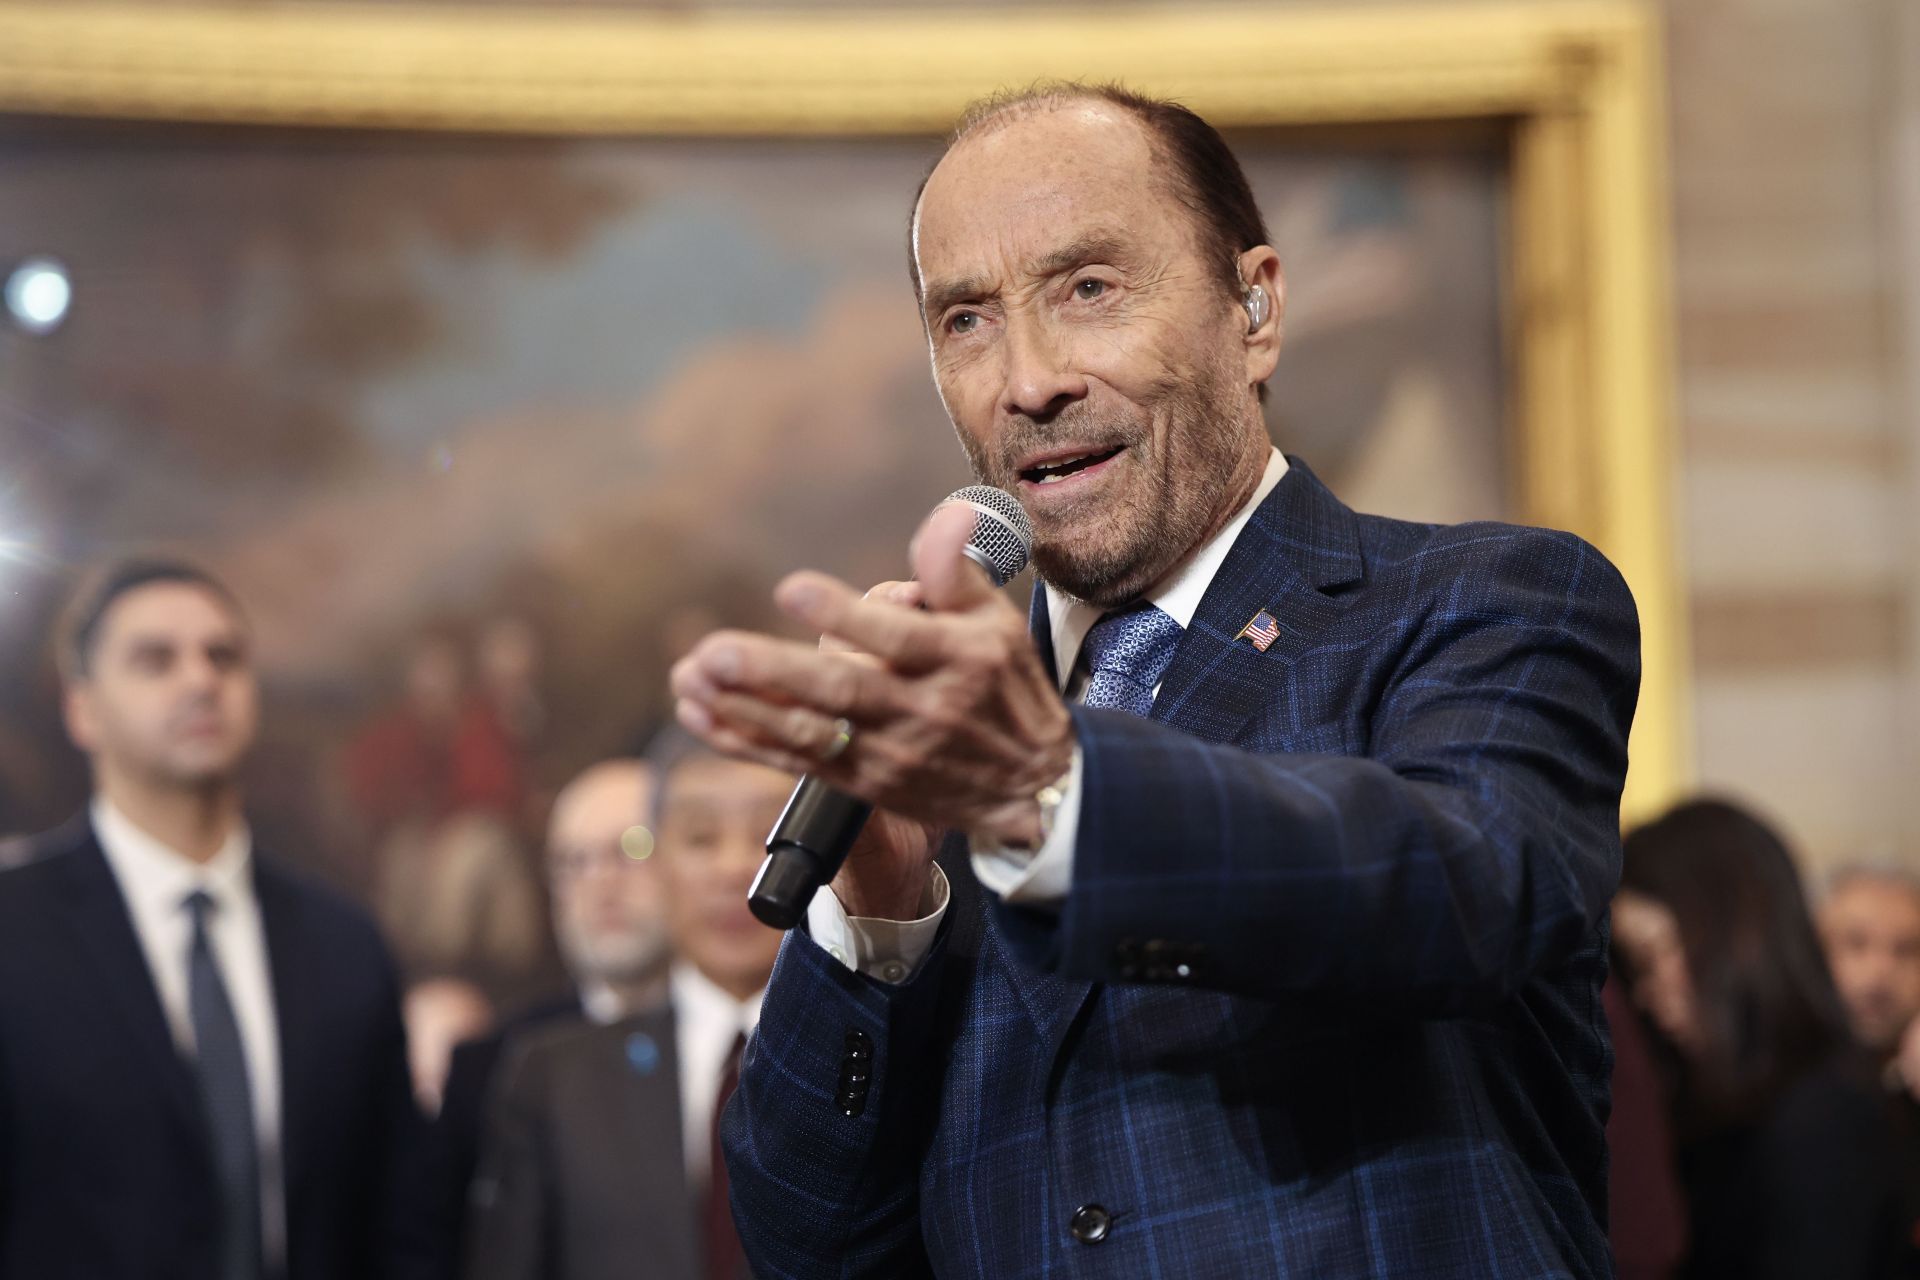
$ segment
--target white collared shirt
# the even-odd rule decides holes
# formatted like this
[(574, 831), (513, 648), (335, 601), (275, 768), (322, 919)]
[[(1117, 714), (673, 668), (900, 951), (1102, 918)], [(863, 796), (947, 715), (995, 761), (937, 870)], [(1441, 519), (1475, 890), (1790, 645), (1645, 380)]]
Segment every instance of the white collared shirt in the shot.
[(607, 983), (598, 979), (590, 979), (580, 987), (580, 1002), (583, 1013), (589, 1022), (602, 1026), (618, 1021), (629, 1012), (622, 997)]
[(209, 942), (237, 1022), (248, 1072), (257, 1145), (260, 1149), (264, 1240), (270, 1259), (281, 1256), (284, 1218), (278, 1155), (281, 1128), (280, 1049), (264, 926), (254, 885), (250, 831), (240, 825), (207, 863), (197, 863), (143, 831), (103, 796), (94, 798), (90, 815), (98, 841), (125, 901), (177, 1049), (190, 1064), (195, 1050), (189, 991), (189, 955), (194, 929), (185, 900), (196, 891), (206, 892), (215, 905), (207, 920)]
[(727, 1059), (737, 1036), (750, 1034), (759, 1020), (764, 991), (743, 1002), (735, 999), (688, 963), (676, 960), (669, 972), (669, 999), (673, 1008), (685, 1163), (690, 1186), (704, 1185), (709, 1173), (711, 1133), (717, 1096)]
[[(919, 919), (899, 922), (848, 916), (829, 887), (823, 887), (809, 906), (809, 934), (849, 967), (892, 984), (907, 980), (930, 949), (951, 890), (937, 864)], [(1076, 742), (1061, 804), (1054, 816), (1047, 840), (1036, 850), (1012, 848), (976, 839), (972, 847), (972, 866), (982, 885), (1007, 901), (1041, 907), (1060, 904), (1070, 890), (1081, 797), (1082, 752)], [(1254, 493), (1218, 533), (1170, 571), (1142, 597), (1186, 628), (1247, 522), (1289, 470), (1287, 460), (1273, 447)], [(1078, 659), (1087, 633), (1107, 610), (1070, 597), (1046, 583), (1049, 624), (1055, 667), (1063, 694), (1076, 703), (1083, 697), (1090, 676)]]

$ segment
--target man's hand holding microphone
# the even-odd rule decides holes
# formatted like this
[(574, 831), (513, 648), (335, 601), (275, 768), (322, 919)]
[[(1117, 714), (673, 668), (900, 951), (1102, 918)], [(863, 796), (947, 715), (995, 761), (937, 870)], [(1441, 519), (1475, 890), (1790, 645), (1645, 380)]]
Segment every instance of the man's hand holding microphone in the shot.
[(849, 915), (913, 919), (926, 891), (940, 830), (959, 830), (1013, 846), (1035, 847), (1044, 835), (1039, 793), (1067, 773), (1073, 754), (1072, 722), (1015, 606), (999, 591), (970, 548), (980, 515), (967, 503), (951, 501), (934, 510), (916, 535), (910, 552), (915, 581), (882, 583), (864, 595), (831, 576), (806, 570), (786, 577), (774, 592), (780, 609), (824, 637), (818, 647), (753, 633), (723, 630), (705, 638), (673, 668), (671, 683), (681, 724), (723, 752), (789, 770), (875, 808), (831, 883)]

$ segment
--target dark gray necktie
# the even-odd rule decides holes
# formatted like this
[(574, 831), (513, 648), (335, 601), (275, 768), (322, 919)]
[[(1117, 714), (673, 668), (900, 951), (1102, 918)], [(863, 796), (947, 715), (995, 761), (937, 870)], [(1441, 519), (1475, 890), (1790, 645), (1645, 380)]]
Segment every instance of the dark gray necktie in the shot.
[(208, 937), (207, 920), (217, 905), (205, 891), (194, 891), (183, 904), (192, 917), (192, 937), (188, 955), (189, 1005), (195, 1045), (195, 1068), (204, 1104), (220, 1198), (221, 1222), (218, 1246), (220, 1280), (258, 1280), (262, 1273), (259, 1159), (246, 1059), (239, 1026)]

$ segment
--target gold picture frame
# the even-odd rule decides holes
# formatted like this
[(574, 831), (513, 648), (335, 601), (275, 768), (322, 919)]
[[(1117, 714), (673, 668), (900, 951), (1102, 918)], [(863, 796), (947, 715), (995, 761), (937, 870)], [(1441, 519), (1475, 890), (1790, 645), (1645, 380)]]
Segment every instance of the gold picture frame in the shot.
[(1183, 100), (1220, 126), (1316, 126), (1433, 121), (1494, 122), (1511, 141), (1509, 247), (1516, 507), (1528, 521), (1576, 531), (1598, 545), (1627, 576), (1640, 606), (1645, 666), (1625, 814), (1632, 821), (1671, 803), (1691, 781), (1686, 619), (1671, 506), (1674, 464), (1659, 30), (1656, 12), (1637, 0), (1301, 9), (1040, 9), (982, 13), (833, 10), (791, 14), (337, 4), (285, 6), (0, 1), (0, 112), (136, 120), (503, 133), (728, 136), (880, 135), (943, 130), (973, 96), (1044, 77), (1114, 78)]

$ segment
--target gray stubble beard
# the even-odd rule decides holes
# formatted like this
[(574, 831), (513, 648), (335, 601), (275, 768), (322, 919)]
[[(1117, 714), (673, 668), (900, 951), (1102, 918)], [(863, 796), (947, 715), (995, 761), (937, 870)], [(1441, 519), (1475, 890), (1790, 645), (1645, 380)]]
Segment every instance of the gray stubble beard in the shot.
[[(1211, 479), (1185, 487), (1170, 478), (1150, 430), (1130, 434), (1126, 441), (1131, 465), (1159, 471), (1164, 481), (1145, 497), (1165, 509), (1141, 512), (1131, 504), (1123, 510), (1075, 512), (1076, 518), (1120, 523), (1129, 533), (1117, 542), (1076, 556), (1048, 537), (1037, 521), (1032, 561), (1043, 582), (1077, 599), (1109, 609), (1134, 600), (1195, 548), (1222, 517), (1220, 485), (1231, 477), (1242, 447), (1239, 398), (1247, 393), (1232, 381), (1230, 371), (1217, 363), (1191, 384), (1169, 380), (1155, 401), (1169, 406), (1172, 422), (1167, 438), (1169, 449), (1191, 449), (1190, 474)], [(1009, 460), (990, 468), (982, 452), (964, 431), (957, 431), (972, 468), (979, 480), (1018, 492)], [(1058, 432), (1059, 420), (1002, 440), (1001, 454), (1015, 458), (1037, 436)]]

